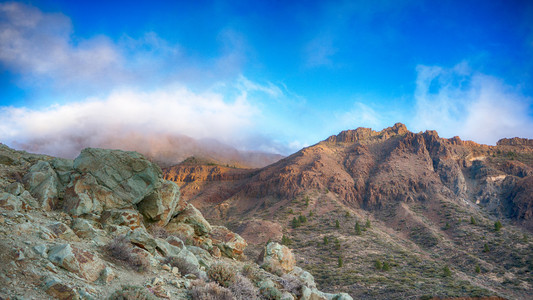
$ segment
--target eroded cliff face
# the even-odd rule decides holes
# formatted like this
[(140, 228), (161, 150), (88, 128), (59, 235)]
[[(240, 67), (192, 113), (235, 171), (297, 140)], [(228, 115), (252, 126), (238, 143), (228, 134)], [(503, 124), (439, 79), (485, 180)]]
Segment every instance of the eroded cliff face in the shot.
[[(208, 215), (213, 217), (234, 207), (236, 216), (244, 211), (238, 207), (249, 209), (262, 204), (261, 199), (274, 196), (280, 199), (289, 199), (311, 190), (328, 190), (335, 193), (347, 206), (371, 210), (406, 202), (422, 201), (436, 196), (467, 201), (488, 209), (497, 216), (511, 218), (529, 229), (533, 229), (531, 194), (528, 188), (533, 171), (533, 148), (529, 139), (504, 139), (495, 146), (480, 145), (469, 141), (462, 141), (457, 137), (449, 139), (440, 138), (436, 132), (412, 133), (402, 123), (378, 132), (367, 128), (344, 131), (313, 146), (304, 149), (274, 164), (258, 170), (241, 170), (217, 166), (195, 165), (179, 165), (165, 170), (165, 178), (185, 186), (185, 195), (201, 208), (204, 202), (221, 205), (207, 210)], [(212, 196), (210, 186), (216, 186), (222, 192)], [(222, 186), (217, 184), (226, 181)]]
[[(263, 256), (263, 268), (246, 258), (244, 251), (248, 245), (245, 239), (223, 226), (212, 226), (197, 208), (182, 198), (177, 184), (162, 178), (162, 170), (137, 152), (87, 148), (74, 161), (16, 151), (0, 144), (0, 250), (0, 264), (7, 266), (0, 273), (0, 299), (32, 298), (77, 299), (155, 299), (203, 299), (215, 294), (224, 295), (224, 299), (265, 299), (274, 294), (290, 299), (297, 297), (304, 299), (352, 299), (346, 294), (326, 294), (317, 289), (311, 274), (296, 266), (291, 250), (277, 243), (264, 241), (266, 249), (281, 249), (282, 256), (270, 252)], [(222, 179), (214, 175), (213, 180)], [(285, 283), (290, 279), (291, 287)]]

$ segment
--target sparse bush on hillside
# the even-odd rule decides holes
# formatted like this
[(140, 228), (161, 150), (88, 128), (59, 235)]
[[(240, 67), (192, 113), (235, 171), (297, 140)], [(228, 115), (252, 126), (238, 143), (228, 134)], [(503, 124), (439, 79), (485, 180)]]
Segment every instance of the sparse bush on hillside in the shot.
[(339, 268), (343, 267), (343, 261), (342, 257), (338, 257), (338, 266)]
[(368, 230), (371, 226), (371, 223), (369, 219), (367, 218), (365, 226)]
[(296, 228), (300, 226), (301, 225), (299, 220), (295, 217), (293, 217), (291, 224), (293, 228)]
[(449, 266), (445, 265), (447, 266), (444, 266), (443, 271), (443, 276), (446, 277), (450, 277), (452, 274), (451, 270), (450, 270)]
[(115, 259), (122, 261), (137, 271), (141, 272), (149, 269), (150, 265), (149, 261), (145, 258), (133, 252), (133, 247), (129, 241), (127, 240), (125, 236), (118, 236), (109, 242), (105, 247), (105, 249), (109, 255)]
[(375, 259), (374, 265), (375, 269), (380, 270), (382, 270), (382, 265), (381, 261), (377, 259), (376, 261)]
[(235, 274), (229, 265), (221, 262), (213, 263), (209, 268), (207, 272), (208, 277), (222, 286), (227, 287), (233, 283), (235, 279)]
[(114, 292), (109, 296), (108, 300), (157, 300), (158, 298), (151, 293), (148, 289), (139, 286), (125, 285), (121, 289)]
[(185, 259), (184, 258), (171, 256), (172, 257), (167, 257), (164, 262), (169, 265), (173, 267), (177, 267), (181, 274), (182, 275), (193, 274), (200, 278), (200, 273), (197, 267), (193, 264)]
[(474, 217), (472, 216), (471, 215), (470, 222), (472, 225), (476, 225), (477, 223)]
[(482, 271), (481, 270), (479, 265), (476, 265), (475, 269), (475, 273), (479, 273), (478, 274)]
[(296, 276), (288, 274), (284, 274), (281, 279), (280, 282), (284, 289), (297, 297), (301, 297), (302, 287), (302, 283)]
[(326, 245), (329, 243), (328, 237), (326, 236), (324, 236), (323, 240), (323, 244)]
[(489, 252), (490, 251), (489, 247), (487, 243), (485, 243), (484, 246), (483, 252)]
[(292, 240), (290, 238), (285, 235), (282, 236), (281, 244), (284, 245), (288, 246), (292, 244)]
[(237, 274), (233, 283), (229, 287), (232, 293), (236, 300), (253, 300), (259, 298), (259, 292), (258, 290), (249, 279), (239, 274)]
[(335, 222), (335, 226), (338, 230), (340, 227), (340, 225), (339, 220), (336, 220)]
[(196, 280), (191, 283), (190, 292), (189, 290), (190, 295), (193, 300), (230, 300), (234, 299), (232, 292), (228, 289), (221, 286), (214, 282), (205, 283), (203, 280)]
[(350, 214), (347, 210), (345, 213), (345, 217), (347, 218), (350, 217)]
[(335, 244), (335, 248), (336, 250), (340, 250), (341, 247), (340, 242), (338, 239), (339, 238), (335, 238), (334, 242)]
[(308, 196), (307, 195), (304, 199), (305, 203), (305, 206), (308, 207), (309, 205), (309, 200), (310, 200)]
[(382, 271), (388, 271), (390, 270), (390, 266), (388, 262), (384, 262), (382, 267)]
[(313, 211), (310, 211), (308, 216), (311, 217), (314, 215)]
[(307, 222), (307, 218), (305, 216), (301, 215), (299, 215), (298, 220), (300, 223), (301, 224), (305, 223)]
[(355, 228), (355, 233), (356, 235), (360, 235), (362, 234), (361, 231), (361, 226), (360, 226), (358, 221), (356, 221)]
[(503, 226), (502, 225), (500, 221), (499, 220), (494, 223), (494, 228), (496, 232), (500, 231)]

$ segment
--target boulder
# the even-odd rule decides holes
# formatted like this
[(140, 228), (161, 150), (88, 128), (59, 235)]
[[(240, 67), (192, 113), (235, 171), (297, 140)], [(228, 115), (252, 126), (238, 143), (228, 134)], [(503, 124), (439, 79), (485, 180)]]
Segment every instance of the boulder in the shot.
[(191, 225), (183, 223), (180, 223), (174, 220), (172, 220), (166, 227), (165, 225), (165, 230), (170, 234), (175, 235), (181, 237), (179, 238), (186, 241), (187, 239), (191, 240), (195, 233), (194, 229)]
[(247, 243), (242, 237), (223, 226), (212, 226), (212, 229), (210, 233), (210, 237), (214, 245), (217, 246), (224, 255), (230, 258), (241, 258), (243, 254), (244, 250), (247, 246)]
[(172, 216), (177, 212), (183, 210), (186, 205), (183, 200), (180, 203), (180, 190), (176, 183), (166, 180), (162, 180), (162, 184), (161, 187), (145, 198), (137, 205), (138, 209), (149, 222), (155, 222), (156, 225), (161, 226), (167, 225)]
[(142, 217), (137, 210), (129, 209), (113, 209), (111, 210), (107, 210), (102, 213), (100, 219), (100, 223), (104, 225), (108, 225), (112, 224), (113, 225), (126, 226), (133, 230), (137, 228), (143, 227), (142, 221)]
[(49, 163), (42, 160), (31, 166), (28, 173), (23, 178), (27, 188), (33, 197), (37, 199), (41, 208), (45, 210), (49, 211), (58, 206), (59, 192), (61, 188), (61, 184), (56, 173)]
[(185, 223), (190, 225), (193, 227), (195, 234), (199, 236), (207, 234), (212, 230), (211, 226), (205, 219), (199, 210), (192, 205), (188, 204), (185, 209), (178, 214), (171, 222), (181, 223)]
[(63, 204), (63, 210), (72, 215), (77, 216), (92, 213), (99, 213), (103, 211), (104, 207), (112, 206), (119, 206), (124, 203), (114, 198), (111, 190), (103, 186), (99, 185), (95, 178), (89, 174), (82, 175), (76, 175), (73, 179), (67, 186), (65, 192)]
[(15, 211), (20, 211), (23, 205), (23, 203), (20, 199), (20, 198), (9, 193), (4, 192), (0, 192), (0, 209)]
[(79, 299), (79, 297), (75, 290), (69, 286), (65, 284), (60, 282), (56, 279), (52, 279), (45, 283), (45, 285), (46, 293), (55, 299), (64, 300), (75, 300)]
[(48, 255), (48, 259), (55, 264), (71, 272), (75, 273), (91, 282), (93, 282), (98, 279), (102, 271), (105, 267), (104, 263), (96, 256), (90, 252), (73, 247), (69, 244), (60, 244), (50, 248)]
[(51, 165), (56, 172), (60, 181), (64, 186), (68, 184), (69, 183), (71, 179), (71, 175), (73, 172), (73, 160), (69, 159), (57, 158), (55, 158), (50, 161)]
[(290, 272), (294, 269), (295, 263), (295, 259), (293, 254), (291, 250), (285, 246), (279, 244), (275, 242), (269, 242), (265, 247), (262, 252), (258, 260), (258, 264), (267, 264), (273, 269), (279, 269), (286, 273)]
[(316, 284), (313, 275), (308, 272), (297, 266), (295, 266), (293, 270), (288, 275), (292, 275), (298, 278), (303, 285), (308, 287), (309, 288), (316, 288)]
[(147, 196), (160, 187), (161, 169), (136, 152), (104, 149), (86, 148), (81, 153), (74, 161), (73, 168), (81, 174), (91, 174), (99, 184), (107, 188), (112, 191), (115, 197), (125, 203), (132, 204), (136, 204), (140, 202)]
[(300, 299), (305, 300), (353, 300), (353, 298), (347, 294), (345, 293), (340, 293), (336, 294), (326, 293), (320, 291), (315, 288), (308, 288), (307, 286), (303, 286), (302, 291), (302, 295)]
[(59, 222), (55, 222), (47, 226), (50, 230), (56, 237), (71, 241), (79, 241), (78, 237), (71, 228), (63, 223)]

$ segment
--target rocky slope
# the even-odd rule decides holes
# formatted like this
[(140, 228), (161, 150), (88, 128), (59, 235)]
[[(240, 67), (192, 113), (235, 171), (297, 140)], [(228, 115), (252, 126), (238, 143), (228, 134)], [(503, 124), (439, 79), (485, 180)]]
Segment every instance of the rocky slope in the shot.
[(244, 253), (247, 243), (242, 237), (224, 227), (210, 224), (196, 208), (181, 197), (179, 187), (173, 182), (163, 179), (160, 168), (137, 153), (117, 150), (85, 149), (74, 161), (16, 151), (0, 144), (0, 262), (3, 266), (0, 273), (0, 299), (259, 299), (352, 299), (346, 294), (330, 294), (319, 291), (311, 274), (296, 266), (293, 254), (287, 247), (273, 242), (266, 244), (258, 261), (259, 265), (247, 259)]
[[(179, 184), (186, 199), (198, 207), (213, 222), (224, 224), (242, 234), (245, 239), (251, 234), (249, 228), (263, 222), (270, 239), (292, 243), (297, 256), (317, 278), (319, 286), (327, 290), (342, 288), (349, 290), (352, 296), (366, 298), (495, 295), (519, 299), (532, 295), (533, 247), (531, 241), (533, 226), (533, 140), (515, 138), (502, 140), (495, 146), (481, 145), (458, 138), (443, 139), (435, 132), (411, 133), (402, 123), (378, 132), (367, 128), (344, 131), (262, 169), (240, 170), (199, 164), (179, 165), (164, 170), (164, 177)], [(384, 272), (376, 261), (388, 263), (390, 269)], [(495, 229), (495, 222), (503, 223), (503, 228)], [(252, 244), (247, 251), (257, 253)]]

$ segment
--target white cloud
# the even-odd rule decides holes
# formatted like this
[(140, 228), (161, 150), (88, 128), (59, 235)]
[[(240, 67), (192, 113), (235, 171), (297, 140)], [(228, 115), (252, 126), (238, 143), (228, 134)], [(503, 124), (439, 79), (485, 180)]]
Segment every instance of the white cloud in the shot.
[(471, 71), (466, 63), (462, 63), (450, 69), (432, 66), (417, 66), (418, 75), (415, 94), (416, 107), (413, 118), (409, 123), (415, 130), (433, 129), (438, 131), (440, 135), (446, 137), (459, 136), (463, 139), (473, 140), (480, 143), (495, 144), (500, 138), (517, 136), (533, 138), (532, 99), (525, 97), (515, 88), (505, 85), (500, 79)]
[(124, 140), (124, 136), (132, 135), (148, 137), (152, 135), (179, 136), (186, 135), (198, 139), (213, 139), (234, 145), (245, 137), (253, 135), (257, 125), (255, 120), (261, 113), (248, 98), (246, 90), (238, 90), (239, 96), (230, 101), (224, 99), (224, 94), (211, 92), (195, 93), (182, 86), (177, 85), (148, 92), (126, 89), (117, 91), (102, 99), (94, 98), (79, 102), (53, 106), (42, 110), (34, 110), (26, 108), (0, 107), (0, 141), (34, 151), (73, 158), (83, 147), (108, 145), (112, 139), (122, 140), (122, 148), (131, 149), (135, 147)]
[(86, 40), (80, 40), (75, 43), (72, 39), (72, 26), (69, 18), (61, 14), (46, 14), (33, 7), (17, 3), (2, 3), (0, 7), (0, 61), (5, 67), (22, 75), (24, 80), (33, 84), (37, 82), (53, 79), (54, 83), (65, 85), (73, 82), (104, 83), (115, 82), (128, 76), (123, 67), (123, 58), (118, 48), (107, 37), (99, 36)]

